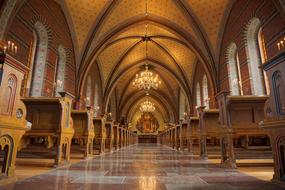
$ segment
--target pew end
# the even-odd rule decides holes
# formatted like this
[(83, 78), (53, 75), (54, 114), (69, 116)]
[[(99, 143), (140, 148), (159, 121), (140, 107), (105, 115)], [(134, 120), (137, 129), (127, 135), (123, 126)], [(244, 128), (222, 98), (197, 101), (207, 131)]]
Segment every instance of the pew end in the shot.
[(16, 180), (15, 175), (15, 168), (17, 152), (20, 146), (21, 140), (23, 136), (30, 128), (30, 123), (26, 122), (26, 117), (27, 111), (25, 106), (21, 100), (20, 95), (22, 94), (21, 87), (24, 77), (29, 71), (29, 69), (19, 62), (13, 58), (8, 54), (2, 54), (1, 52), (0, 56), (1, 66), (2, 66), (1, 71), (2, 74), (0, 80), (0, 146), (1, 158), (0, 183), (1, 185)]
[(30, 97), (22, 98), (22, 100), (26, 106), (27, 110), (27, 120), (33, 124), (31, 130), (27, 132), (24, 136), (27, 144), (32, 145), (36, 145), (40, 144), (42, 148), (46, 148), (49, 150), (56, 146), (56, 154), (54, 160), (54, 166), (62, 165), (64, 161), (69, 163), (70, 157), (70, 153), (71, 141), (74, 134), (73, 121), (71, 117), (71, 109), (73, 98), (73, 96), (65, 92), (61, 92), (61, 97), (54, 98), (36, 97), (38, 98)]
[(93, 143), (95, 135), (94, 127), (93, 122), (93, 110), (89, 107), (88, 106), (87, 110), (72, 110), (71, 115), (73, 122), (75, 132), (73, 138), (73, 143), (79, 145), (79, 149), (83, 147), (83, 152), (84, 158), (89, 158), (87, 157), (93, 156)]
[(94, 145), (93, 144), (94, 149), (99, 151), (99, 154), (101, 154), (105, 152), (106, 133), (105, 122), (106, 122), (106, 118), (104, 117), (95, 117), (94, 119), (93, 117), (93, 122), (95, 134)]

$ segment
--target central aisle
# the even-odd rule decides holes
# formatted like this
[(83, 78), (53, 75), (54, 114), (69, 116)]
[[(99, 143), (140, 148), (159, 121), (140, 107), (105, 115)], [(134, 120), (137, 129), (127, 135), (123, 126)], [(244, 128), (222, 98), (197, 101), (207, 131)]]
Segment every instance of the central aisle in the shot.
[(207, 161), (200, 160), (187, 154), (180, 153), (169, 148), (158, 145), (149, 145), (145, 144), (132, 146), (115, 152), (111, 154), (107, 154), (100, 156), (69, 166), (62, 167), (41, 175), (30, 178), (5, 187), (0, 188), (6, 190), (10, 189), (21, 190), (90, 190), (98, 189), (103, 190), (107, 189), (110, 190), (132, 190), (134, 189), (143, 190), (170, 189), (168, 190), (211, 189), (223, 189), (227, 190), (236, 189), (272, 189), (277, 190), (281, 188), (268, 182), (262, 181), (250, 176), (240, 173), (236, 170), (222, 169), (218, 165), (212, 164)]

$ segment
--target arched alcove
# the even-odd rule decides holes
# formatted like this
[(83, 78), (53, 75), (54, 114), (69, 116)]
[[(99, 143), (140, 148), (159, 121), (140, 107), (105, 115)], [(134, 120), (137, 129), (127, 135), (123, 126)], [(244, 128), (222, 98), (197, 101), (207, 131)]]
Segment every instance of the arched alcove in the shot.
[(58, 92), (64, 91), (65, 74), (66, 58), (66, 52), (63, 46), (61, 44), (58, 48), (58, 62), (56, 78), (56, 91), (55, 95), (58, 96), (60, 96)]
[(43, 96), (42, 95), (42, 93), (44, 82), (46, 59), (48, 47), (48, 35), (47, 31), (45, 27), (40, 21), (36, 22), (34, 26), (35, 28), (36, 38), (34, 41), (36, 45), (35, 48), (35, 57), (33, 67), (33, 71), (31, 87), (30, 96), (35, 97)]

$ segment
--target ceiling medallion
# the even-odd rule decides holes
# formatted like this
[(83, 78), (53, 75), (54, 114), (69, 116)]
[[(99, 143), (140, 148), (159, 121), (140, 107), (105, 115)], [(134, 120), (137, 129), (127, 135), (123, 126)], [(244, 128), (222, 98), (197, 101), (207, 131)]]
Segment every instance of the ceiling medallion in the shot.
[(144, 113), (148, 113), (153, 112), (155, 111), (155, 107), (153, 103), (148, 100), (144, 101), (144, 102), (140, 104), (140, 111)]

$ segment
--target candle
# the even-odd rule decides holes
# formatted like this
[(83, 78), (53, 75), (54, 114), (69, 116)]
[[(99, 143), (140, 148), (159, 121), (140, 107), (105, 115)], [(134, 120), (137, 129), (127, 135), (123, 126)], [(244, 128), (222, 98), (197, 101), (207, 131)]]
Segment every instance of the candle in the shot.
[(7, 46), (4, 46), (4, 52), (5, 54), (7, 50)]
[(14, 52), (14, 43), (12, 43), (12, 46), (11, 51)]
[(280, 49), (280, 43), (277, 43), (278, 49), (279, 51)]
[(15, 46), (15, 54), (17, 54), (17, 46)]
[(10, 47), (11, 42), (9, 40), (8, 42), (8, 49), (9, 51)]
[(284, 47), (284, 43), (281, 39), (281, 47), (283, 48)]

